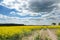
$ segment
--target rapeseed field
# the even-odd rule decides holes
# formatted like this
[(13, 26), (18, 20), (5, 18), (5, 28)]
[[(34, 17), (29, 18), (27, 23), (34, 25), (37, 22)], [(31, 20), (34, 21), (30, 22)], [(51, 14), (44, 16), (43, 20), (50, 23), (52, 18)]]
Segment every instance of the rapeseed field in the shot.
[[(48, 28), (49, 30), (54, 29), (55, 30), (55, 34), (57, 35), (58, 38), (58, 40), (60, 40), (60, 29), (59, 30), (60, 26), (53, 26), (53, 25), (52, 26), (0, 26), (0, 40), (25, 40), (24, 37), (28, 37), (31, 36), (33, 34), (33, 32), (36, 32), (38, 30), (38, 32), (37, 32), (39, 34), (40, 31), (43, 29), (43, 30), (47, 30)], [(41, 37), (41, 36), (38, 35), (38, 36), (36, 36), (36, 37), (40, 36), (39, 37)], [(39, 38), (39, 40), (42, 38)], [(56, 30), (55, 29), (56, 29)], [(35, 38), (35, 37), (34, 37)], [(48, 38), (49, 39), (49, 38)], [(26, 40), (27, 40), (27, 39)], [(29, 39), (28, 39), (29, 40)], [(36, 39), (37, 40), (37, 39)]]

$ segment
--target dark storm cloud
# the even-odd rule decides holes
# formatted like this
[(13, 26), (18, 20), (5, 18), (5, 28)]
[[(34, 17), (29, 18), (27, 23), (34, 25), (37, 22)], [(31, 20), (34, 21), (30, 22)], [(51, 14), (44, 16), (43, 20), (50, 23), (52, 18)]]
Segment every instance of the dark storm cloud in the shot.
[(30, 1), (29, 4), (29, 10), (33, 12), (39, 13), (40, 12), (50, 12), (57, 6), (53, 5), (55, 6), (50, 6), (52, 5), (56, 2), (55, 1), (49, 0), (32, 0), (34, 1)]

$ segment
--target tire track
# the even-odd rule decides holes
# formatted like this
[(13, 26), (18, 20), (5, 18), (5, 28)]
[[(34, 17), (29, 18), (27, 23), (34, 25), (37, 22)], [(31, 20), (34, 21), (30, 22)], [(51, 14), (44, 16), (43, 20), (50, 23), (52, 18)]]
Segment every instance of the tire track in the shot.
[(51, 31), (48, 29), (47, 28), (47, 32), (49, 36), (51, 39), (52, 40), (58, 40), (56, 35)]

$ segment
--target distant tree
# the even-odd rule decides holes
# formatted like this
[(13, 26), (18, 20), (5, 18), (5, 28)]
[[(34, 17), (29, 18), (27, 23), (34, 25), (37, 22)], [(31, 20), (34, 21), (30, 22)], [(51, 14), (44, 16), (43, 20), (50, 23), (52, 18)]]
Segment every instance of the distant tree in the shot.
[(56, 25), (56, 23), (52, 23), (52, 25)]
[(60, 23), (57, 24), (60, 25)]

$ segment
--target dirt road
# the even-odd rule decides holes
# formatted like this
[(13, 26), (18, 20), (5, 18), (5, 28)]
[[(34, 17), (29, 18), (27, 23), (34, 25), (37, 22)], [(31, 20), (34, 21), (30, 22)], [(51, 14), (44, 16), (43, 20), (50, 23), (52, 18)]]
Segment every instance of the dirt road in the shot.
[(35, 31), (31, 34), (33, 35), (27, 36), (22, 38), (22, 40), (35, 40), (35, 39), (39, 34), (40, 39), (38, 40), (46, 40), (47, 37), (47, 40), (57, 40), (57, 36), (55, 34), (52, 30), (48, 29), (44, 30), (46, 29), (42, 29), (40, 30)]

